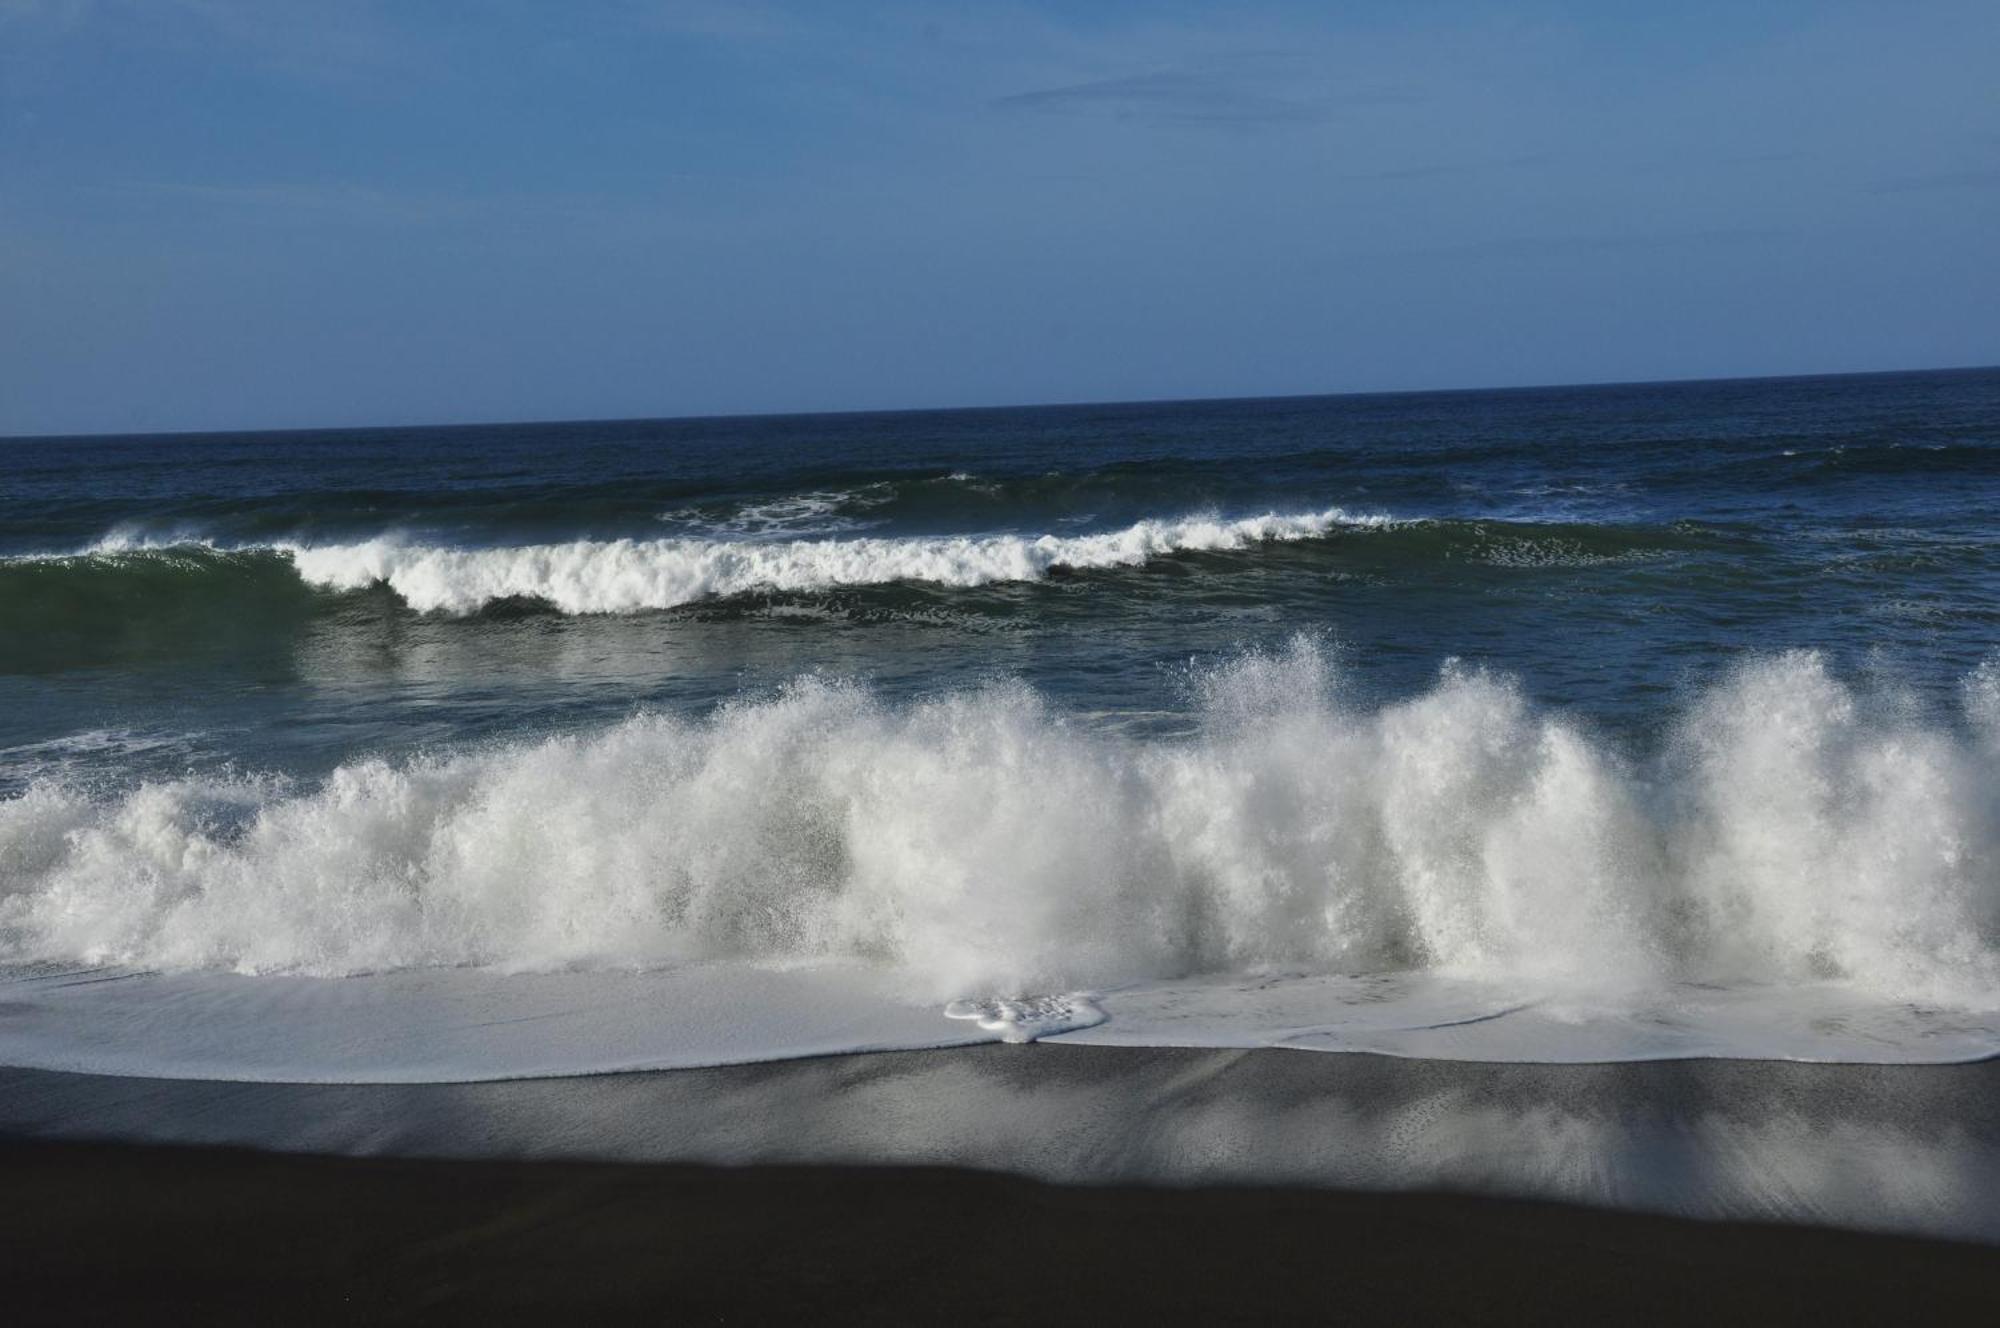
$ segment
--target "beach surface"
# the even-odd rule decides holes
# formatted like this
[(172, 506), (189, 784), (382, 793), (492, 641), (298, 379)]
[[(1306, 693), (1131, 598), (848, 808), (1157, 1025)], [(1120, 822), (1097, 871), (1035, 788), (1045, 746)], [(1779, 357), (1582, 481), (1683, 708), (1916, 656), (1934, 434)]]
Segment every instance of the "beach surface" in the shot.
[(958, 1169), (714, 1167), (298, 1156), (200, 1148), (65, 1144), (0, 1145), (11, 1201), (0, 1212), (0, 1251), (10, 1323), (109, 1321), (355, 1323), (507, 1322), (657, 1312), (681, 1322), (1373, 1322), (1406, 1321), (1704, 1323), (1982, 1322), (2000, 1314), (2000, 1259), (1987, 1247), (1756, 1224), (1710, 1224), (1553, 1205), (1428, 1194), (1361, 1194), (1300, 1189), (1067, 1187)]
[(292, 1084), (97, 1076), (26, 1070), (0, 1070), (0, 1138), (23, 1143), (139, 1143), (350, 1156), (478, 1160), (977, 1169), (1072, 1185), (1271, 1186), (1326, 1190), (1455, 1192), (1724, 1221), (1774, 1221), (2000, 1244), (2000, 1063), (1882, 1066), (1700, 1060), (1589, 1065), (1494, 1064), (1287, 1051), (1066, 1046), (1059, 1042), (827, 1057), (661, 1072), (447, 1084)]

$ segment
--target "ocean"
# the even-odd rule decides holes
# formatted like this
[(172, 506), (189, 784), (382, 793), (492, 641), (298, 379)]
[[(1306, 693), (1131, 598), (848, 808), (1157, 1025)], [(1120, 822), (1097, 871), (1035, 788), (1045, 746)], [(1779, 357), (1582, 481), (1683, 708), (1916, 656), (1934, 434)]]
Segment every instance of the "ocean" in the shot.
[(0, 999), (0, 1062), (21, 1067), (232, 1079), (432, 1082), (696, 1065), (1008, 1039), (1178, 1047), (1276, 1046), (1522, 1063), (1724, 1057), (1880, 1062), (1981, 1060), (2000, 1044), (2000, 370), (1770, 380), (813, 416), (0, 440)]

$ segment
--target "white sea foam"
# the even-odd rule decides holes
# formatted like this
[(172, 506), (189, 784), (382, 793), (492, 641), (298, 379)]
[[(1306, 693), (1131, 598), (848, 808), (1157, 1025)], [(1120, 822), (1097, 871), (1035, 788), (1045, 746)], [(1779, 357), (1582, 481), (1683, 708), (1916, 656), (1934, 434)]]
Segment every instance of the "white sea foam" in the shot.
[(1454, 668), (1426, 695), (1373, 712), (1345, 703), (1339, 678), (1310, 644), (1283, 653), (1248, 657), (1206, 678), (1201, 732), (1185, 741), (1142, 741), (1074, 728), (1029, 690), (1007, 685), (891, 708), (855, 687), (810, 680), (700, 723), (643, 715), (603, 732), (400, 763), (356, 761), (310, 790), (259, 779), (175, 779), (108, 796), (44, 779), (0, 807), (0, 957), (309, 975), (466, 963), (516, 969), (835, 959), (880, 969), (915, 1000), (1092, 990), (1207, 973), (1430, 973), (1519, 994), (1657, 992), (1687, 982), (1778, 987), (1832, 984), (1874, 999), (1984, 1009), (2000, 1006), (2000, 685), (1990, 667), (1967, 682), (1965, 722), (1931, 725), (1872, 709), (1808, 653), (1749, 664), (1691, 708), (1665, 755), (1639, 766), (1490, 674)]
[(203, 532), (189, 525), (162, 529), (147, 529), (131, 526), (119, 526), (86, 545), (52, 551), (0, 555), (0, 565), (64, 563), (95, 558), (138, 554), (169, 553), (181, 550), (219, 551), (225, 547)]
[(1382, 526), (1389, 518), (1334, 509), (1308, 513), (1145, 520), (1120, 530), (1079, 536), (984, 535), (888, 538), (588, 540), (502, 548), (469, 548), (429, 545), (385, 537), (352, 544), (284, 545), (302, 578), (315, 585), (345, 591), (384, 583), (417, 610), (467, 614), (496, 599), (523, 597), (543, 600), (568, 613), (614, 613), (667, 608), (710, 597), (761, 591), (795, 592), (909, 581), (958, 587), (1041, 579), (1057, 566), (1088, 570), (1136, 565), (1179, 552), (1240, 550), (1260, 542), (1318, 538), (1338, 529)]
[(659, 521), (693, 531), (698, 535), (737, 538), (776, 539), (789, 536), (820, 536), (857, 530), (869, 523), (856, 514), (893, 500), (893, 487), (884, 481), (856, 489), (808, 491), (744, 504), (723, 516), (698, 508), (682, 508), (660, 514)]
[(172, 526), (154, 527), (123, 525), (114, 528), (86, 547), (73, 554), (59, 555), (65, 557), (153, 552), (183, 547), (217, 548), (215, 541), (197, 527), (184, 523)]
[(1069, 994), (975, 1000), (961, 999), (949, 1003), (943, 1012), (950, 1019), (971, 1021), (984, 1031), (997, 1034), (1002, 1042), (1023, 1043), (1093, 1027), (1105, 1022), (1106, 1014), (1091, 996), (1082, 992)]

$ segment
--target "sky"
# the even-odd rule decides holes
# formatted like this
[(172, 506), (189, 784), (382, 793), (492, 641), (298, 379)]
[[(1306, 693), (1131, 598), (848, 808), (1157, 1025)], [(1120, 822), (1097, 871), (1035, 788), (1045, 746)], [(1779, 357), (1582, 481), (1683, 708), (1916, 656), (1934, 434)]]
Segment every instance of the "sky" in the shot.
[(1311, 3), (806, 3), (643, 0), (0, 0), (0, 435), (650, 416), (1283, 394), (1869, 370), (2000, 363), (2000, 4), (1996, 0)]

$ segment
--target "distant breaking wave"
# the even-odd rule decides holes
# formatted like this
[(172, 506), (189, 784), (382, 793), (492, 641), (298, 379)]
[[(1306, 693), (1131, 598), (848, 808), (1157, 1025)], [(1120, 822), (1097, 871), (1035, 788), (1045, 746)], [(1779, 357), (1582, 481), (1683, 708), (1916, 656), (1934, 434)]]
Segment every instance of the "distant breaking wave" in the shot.
[(1120, 530), (1080, 536), (1008, 535), (825, 539), (770, 542), (681, 539), (589, 541), (488, 549), (468, 549), (407, 544), (385, 538), (354, 544), (290, 548), (298, 573), (311, 584), (341, 591), (384, 583), (416, 610), (466, 614), (496, 600), (532, 597), (568, 613), (615, 613), (670, 608), (704, 599), (762, 591), (797, 592), (901, 582), (925, 582), (956, 587), (1041, 579), (1057, 568), (1090, 569), (1137, 566), (1162, 556), (1185, 552), (1240, 550), (1257, 543), (1319, 538), (1338, 528), (1386, 525), (1387, 517), (1352, 515), (1337, 508), (1315, 513), (1222, 519), (1145, 520)]
[(591, 540), (494, 547), (455, 547), (386, 536), (356, 542), (311, 544), (287, 541), (233, 547), (183, 532), (157, 538), (117, 532), (79, 553), (3, 560), (0, 570), (41, 581), (67, 576), (61, 600), (73, 606), (90, 582), (118, 578), (164, 591), (190, 577), (222, 577), (248, 585), (262, 567), (282, 559), (309, 586), (343, 593), (384, 584), (415, 611), (468, 615), (495, 601), (532, 598), (571, 614), (611, 614), (663, 609), (756, 592), (805, 592), (909, 582), (958, 587), (1039, 580), (1059, 569), (1090, 570), (1137, 566), (1179, 553), (1241, 551), (1261, 543), (1317, 539), (1341, 529), (1372, 529), (1396, 524), (1388, 516), (1350, 513), (1336, 507), (1309, 513), (1142, 520), (1119, 530), (1073, 536), (1008, 534), (775, 540), (684, 538)]

